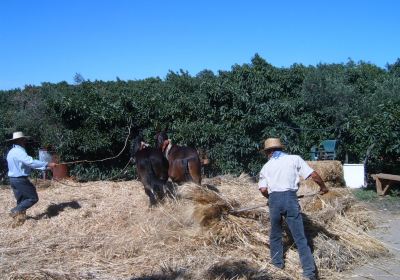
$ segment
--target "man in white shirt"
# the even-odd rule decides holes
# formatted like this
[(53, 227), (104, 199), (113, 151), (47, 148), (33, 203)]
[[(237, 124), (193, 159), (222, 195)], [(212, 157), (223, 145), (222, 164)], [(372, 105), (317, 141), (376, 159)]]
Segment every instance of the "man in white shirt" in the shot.
[(17, 201), (17, 205), (15, 208), (11, 209), (10, 216), (17, 219), (20, 224), (24, 223), (26, 218), (26, 210), (38, 202), (38, 195), (35, 186), (29, 181), (28, 177), (33, 169), (45, 170), (47, 168), (53, 168), (56, 164), (52, 162), (47, 162), (36, 160), (28, 155), (25, 149), (27, 142), (28, 136), (26, 136), (21, 132), (13, 132), (13, 139), (6, 140), (14, 145), (7, 155), (8, 173), (12, 190)]
[(279, 268), (284, 268), (282, 237), (282, 217), (284, 217), (298, 249), (299, 255), (303, 270), (303, 275), (308, 279), (316, 279), (316, 270), (313, 256), (307, 242), (304, 231), (304, 227), (296, 192), (297, 193), (300, 177), (306, 179), (310, 177), (320, 186), (320, 195), (329, 192), (320, 176), (312, 169), (307, 164), (300, 156), (287, 154), (282, 151), (283, 147), (279, 138), (268, 138), (264, 143), (264, 150), (269, 160), (262, 168), (260, 174), (260, 179), (258, 184), (260, 192), (268, 199), (271, 226), (270, 237), (270, 250), (272, 263)]

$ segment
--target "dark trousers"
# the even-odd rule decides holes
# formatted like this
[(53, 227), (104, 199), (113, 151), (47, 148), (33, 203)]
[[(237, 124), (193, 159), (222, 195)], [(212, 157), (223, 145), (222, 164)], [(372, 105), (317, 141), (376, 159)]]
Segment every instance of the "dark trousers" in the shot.
[(284, 217), (298, 249), (298, 251), (303, 270), (303, 275), (311, 278), (315, 276), (315, 265), (313, 256), (304, 233), (304, 227), (296, 192), (294, 191), (286, 191), (284, 192), (272, 192), (269, 196), (269, 208), (271, 224), (270, 239), (270, 248), (272, 263), (278, 267), (283, 268), (284, 264), (283, 255), (282, 232), (282, 218)]
[(15, 197), (17, 202), (17, 206), (10, 211), (13, 212), (19, 212), (24, 211), (31, 207), (38, 202), (39, 199), (36, 190), (35, 186), (31, 183), (27, 177), (18, 177), (16, 178), (10, 177), (11, 188), (12, 188)]

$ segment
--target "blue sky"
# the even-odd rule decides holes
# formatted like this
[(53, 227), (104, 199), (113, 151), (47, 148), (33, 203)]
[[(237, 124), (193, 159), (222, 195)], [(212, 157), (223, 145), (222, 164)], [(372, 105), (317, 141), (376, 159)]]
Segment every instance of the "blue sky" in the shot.
[(0, 0), (0, 89), (22, 88), (28, 84), (39, 85), (43, 82), (56, 83), (62, 81), (73, 83), (74, 73), (80, 73), (86, 80), (114, 80), (118, 77), (123, 80), (133, 80), (156, 76), (164, 78), (168, 71), (187, 70), (192, 76), (205, 69), (214, 71), (230, 69), (233, 64), (249, 63), (256, 52), (276, 67), (288, 67), (294, 63), (313, 65), (320, 63), (346, 63), (349, 58), (357, 62), (361, 60), (373, 63), (381, 67), (394, 62), (400, 57), (400, 0), (338, 0), (332, 1), (318, 0), (289, 1), (245, 0), (197, 0), (140, 0)]

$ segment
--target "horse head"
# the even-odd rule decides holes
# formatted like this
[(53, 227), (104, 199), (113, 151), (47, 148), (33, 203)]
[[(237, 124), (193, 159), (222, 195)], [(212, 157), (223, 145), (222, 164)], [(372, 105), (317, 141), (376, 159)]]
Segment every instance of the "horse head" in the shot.
[(168, 136), (166, 132), (167, 131), (160, 131), (162, 132), (158, 132), (155, 137), (156, 143), (156, 147), (159, 149), (163, 149), (164, 147), (165, 141), (168, 141)]
[(132, 159), (134, 159), (137, 152), (141, 150), (142, 149), (143, 137), (140, 133), (139, 135), (134, 138), (131, 145), (130, 154)]

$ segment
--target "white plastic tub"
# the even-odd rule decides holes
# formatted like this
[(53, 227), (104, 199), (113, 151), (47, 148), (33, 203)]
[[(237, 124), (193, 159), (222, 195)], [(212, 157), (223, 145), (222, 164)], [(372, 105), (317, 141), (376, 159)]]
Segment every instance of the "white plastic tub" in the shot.
[(343, 164), (344, 179), (347, 187), (352, 188), (361, 188), (365, 186), (365, 171), (364, 164)]
[(47, 150), (43, 149), (39, 149), (39, 160), (47, 162), (51, 162), (51, 155)]

